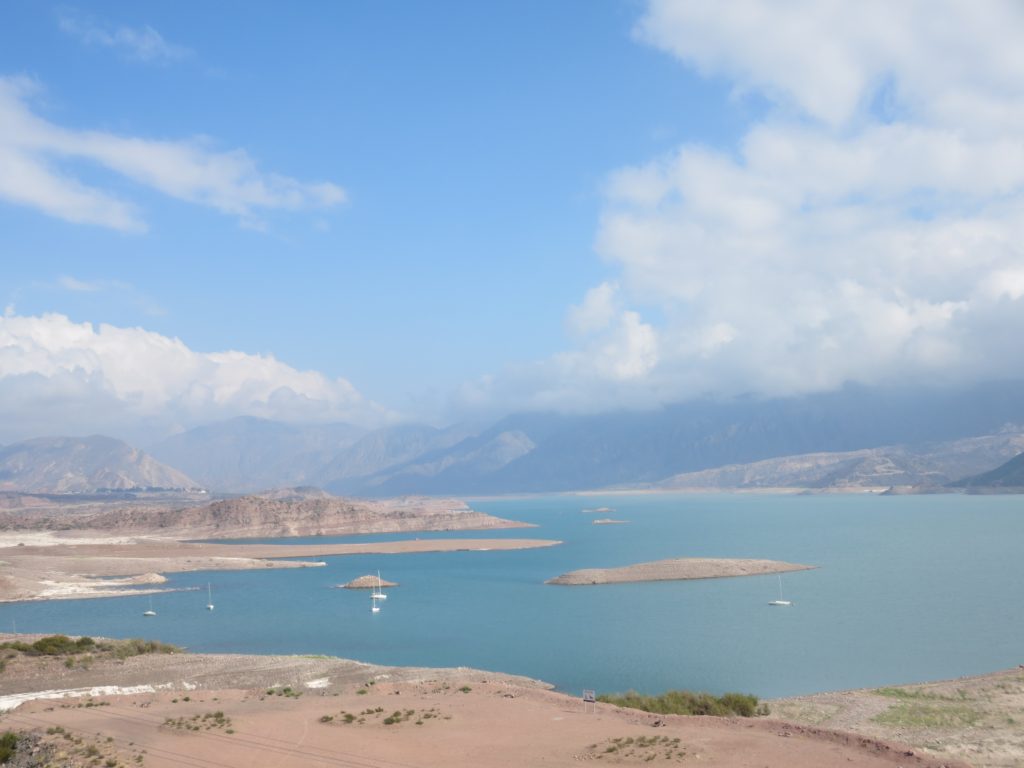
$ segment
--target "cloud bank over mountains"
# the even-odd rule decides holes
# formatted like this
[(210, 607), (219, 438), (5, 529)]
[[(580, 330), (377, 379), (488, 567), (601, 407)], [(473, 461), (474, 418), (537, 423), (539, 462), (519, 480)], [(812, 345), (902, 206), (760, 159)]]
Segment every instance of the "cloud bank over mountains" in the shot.
[[(735, 146), (687, 145), (609, 173), (593, 247), (613, 272), (566, 310), (566, 348), (556, 356), (513, 364), (467, 383), (451, 396), (450, 417), (539, 409), (574, 411), (651, 407), (706, 395), (788, 395), (833, 390), (845, 384), (941, 384), (1024, 377), (1024, 139), (1024, 6), (1012, 1), (794, 2), (649, 0), (633, 31), (636, 40), (725, 85), (756, 114)], [(245, 414), (285, 420), (383, 422), (394, 417), (343, 380), (294, 369), (267, 355), (193, 352), (180, 341), (140, 329), (75, 323), (61, 315), (11, 316), (0, 321), (0, 439), (55, 433), (162, 431)], [(309, 183), (261, 170), (244, 150), (218, 151), (203, 141), (166, 141), (63, 127), (42, 116), (34, 103), (35, 82), (0, 77), (0, 198), (67, 221), (132, 232), (145, 230), (145, 216), (124, 193), (76, 178), (75, 166), (84, 160), (137, 184), (257, 226), (268, 211), (330, 207), (344, 202), (347, 192), (333, 183)], [(93, 44), (124, 47), (128, 36), (75, 24), (64, 30)], [(76, 280), (68, 289), (85, 291), (91, 283)]]
[(583, 410), (621, 405), (653, 405), (708, 393), (778, 395), (827, 390), (852, 381), (866, 384), (944, 382), (1024, 375), (1018, 340), (1024, 317), (1024, 52), (1024, 8), (1014, 2), (974, 3), (703, 2), (651, 0), (634, 30), (637, 41), (660, 49), (706, 76), (729, 81), (735, 98), (759, 97), (769, 105), (735, 148), (686, 144), (661, 157), (611, 173), (595, 245), (601, 257), (620, 271), (616, 279), (593, 288), (567, 318), (578, 347), (551, 359), (515, 367), (467, 386), (460, 400), (483, 408), (490, 401)]
[(0, 442), (38, 435), (103, 433), (148, 440), (172, 431), (238, 415), (250, 415), (289, 421), (344, 421), (373, 427), (392, 419), (390, 412), (363, 397), (347, 380), (329, 378), (315, 371), (300, 371), (270, 356), (231, 351), (205, 353), (192, 350), (181, 341), (141, 329), (77, 323), (62, 315), (52, 314), (37, 317), (5, 316), (0, 319)]

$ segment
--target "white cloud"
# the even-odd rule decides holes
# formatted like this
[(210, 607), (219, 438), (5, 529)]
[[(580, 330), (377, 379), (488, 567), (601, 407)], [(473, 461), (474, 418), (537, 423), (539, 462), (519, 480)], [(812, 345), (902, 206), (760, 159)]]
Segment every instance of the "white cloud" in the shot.
[(107, 25), (78, 13), (71, 9), (62, 9), (58, 16), (58, 25), (62, 31), (88, 45), (97, 45), (118, 50), (131, 58), (151, 63), (165, 63), (178, 61), (190, 57), (193, 53), (187, 48), (167, 42), (160, 33), (148, 25), (137, 28)]
[(1024, 52), (1019, 44), (1024, 8), (1014, 0), (992, 0), (981, 5), (969, 0), (864, 0), (854, 3), (837, 0), (793, 0), (783, 3), (741, 0), (725, 4), (711, 0), (651, 0), (636, 29), (637, 37), (670, 53), (705, 74), (729, 77), (738, 91), (760, 91), (777, 102), (830, 125), (841, 125), (866, 112), (879, 94), (890, 100), (898, 114), (967, 129), (989, 130), (996, 117), (1009, 131), (1024, 125), (1024, 105), (1020, 101), (1024, 72)]
[(505, 399), (515, 408), (556, 403), (572, 409), (649, 405), (700, 395), (780, 395), (831, 389), (853, 381), (867, 384), (943, 382), (1024, 375), (1024, 153), (1024, 6), (1015, 2), (893, 2), (651, 0), (636, 28), (637, 40), (657, 46), (703, 74), (728, 80), (737, 98), (756, 93), (771, 105), (735, 146), (682, 145), (665, 156), (611, 173), (595, 248), (619, 275), (591, 290), (568, 314), (569, 329), (586, 331), (575, 350), (477, 383), (467, 399), (476, 404)]
[(299, 210), (334, 206), (346, 201), (344, 189), (330, 182), (306, 183), (278, 174), (262, 172), (245, 150), (216, 151), (207, 140), (173, 141), (121, 136), (105, 132), (64, 129), (33, 113), (28, 100), (36, 86), (23, 78), (0, 78), (0, 199), (38, 209), (47, 214), (70, 222), (97, 225), (130, 232), (145, 230), (146, 225), (135, 205), (95, 187), (87, 186), (59, 166), (62, 162), (85, 160), (176, 199), (206, 207), (238, 217), (244, 225), (259, 226), (261, 212), (275, 210)]
[(167, 431), (243, 414), (295, 421), (348, 421), (370, 425), (391, 419), (392, 415), (360, 394), (346, 379), (331, 379), (315, 371), (299, 371), (269, 355), (257, 355), (236, 351), (204, 353), (191, 350), (182, 341), (142, 329), (77, 323), (62, 315), (22, 316), (10, 314), (0, 318), (0, 421), (3, 440), (46, 434), (73, 434), (93, 431), (151, 438)]
[(612, 322), (620, 310), (617, 294), (619, 288), (613, 283), (605, 282), (589, 290), (580, 305), (571, 307), (568, 314), (567, 320), (570, 330), (577, 335), (586, 335), (607, 328)]
[(61, 275), (57, 280), (57, 285), (62, 288), (71, 292), (88, 293), (97, 292), (103, 290), (105, 286), (101, 281), (83, 281), (69, 275)]

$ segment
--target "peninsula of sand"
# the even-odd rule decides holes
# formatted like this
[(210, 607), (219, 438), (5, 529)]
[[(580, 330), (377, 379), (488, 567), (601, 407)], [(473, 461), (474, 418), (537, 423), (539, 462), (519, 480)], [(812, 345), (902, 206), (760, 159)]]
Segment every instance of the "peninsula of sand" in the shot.
[(549, 580), (544, 583), (559, 585), (589, 585), (636, 582), (701, 579), (759, 575), (813, 569), (814, 566), (759, 559), (705, 558), (676, 558), (649, 562), (614, 568), (583, 569), (570, 572)]
[(258, 543), (195, 541), (201, 539), (258, 537), (332, 536), (364, 533), (481, 530), (530, 526), (480, 513), (458, 500), (414, 498), (372, 501), (337, 498), (316, 490), (288, 489), (263, 494), (177, 508), (169, 504), (148, 507), (130, 503), (81, 504), (72, 499), (8, 506), (0, 514), (0, 602), (134, 595), (165, 591), (166, 573), (190, 571), (312, 567), (325, 565), (315, 558), (338, 555), (516, 549), (553, 546), (561, 542), (544, 539), (410, 539), (378, 542)]

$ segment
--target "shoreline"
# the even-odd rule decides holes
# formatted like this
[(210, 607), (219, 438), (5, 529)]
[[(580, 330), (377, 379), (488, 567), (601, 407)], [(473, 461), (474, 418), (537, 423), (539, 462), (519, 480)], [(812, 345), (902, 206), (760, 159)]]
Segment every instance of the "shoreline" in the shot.
[(165, 582), (163, 574), (202, 571), (321, 567), (324, 562), (287, 559), (370, 554), (400, 554), (426, 552), (497, 551), (556, 546), (563, 542), (545, 539), (412, 539), (378, 542), (307, 544), (228, 544), (184, 542), (170, 539), (136, 539), (127, 543), (119, 536), (117, 543), (96, 543), (97, 537), (90, 534), (89, 544), (76, 544), (72, 538), (30, 545), (0, 547), (0, 586), (3, 590), (0, 604), (31, 601), (132, 596), (161, 590), (118, 589), (119, 586)]

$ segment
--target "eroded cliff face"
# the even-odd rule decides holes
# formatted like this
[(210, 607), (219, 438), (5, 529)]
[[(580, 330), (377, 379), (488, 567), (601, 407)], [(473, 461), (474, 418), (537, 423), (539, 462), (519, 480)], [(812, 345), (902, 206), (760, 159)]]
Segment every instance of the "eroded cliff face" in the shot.
[(325, 496), (309, 498), (271, 498), (261, 495), (212, 502), (202, 506), (179, 509), (123, 509), (102, 513), (78, 522), (79, 527), (123, 533), (145, 533), (193, 538), (227, 538), (231, 537), (344, 535), (348, 534), (525, 527), (522, 523), (502, 519), (473, 510), (462, 501), (450, 499), (410, 498), (368, 501)]

